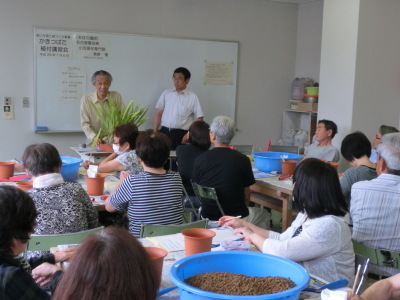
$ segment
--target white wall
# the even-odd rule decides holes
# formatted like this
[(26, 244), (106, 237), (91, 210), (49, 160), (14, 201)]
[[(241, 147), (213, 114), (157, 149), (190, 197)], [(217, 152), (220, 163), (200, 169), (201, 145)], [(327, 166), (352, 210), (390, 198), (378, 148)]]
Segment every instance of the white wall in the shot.
[[(41, 135), (33, 133), (34, 104), (33, 63), (33, 26), (45, 27), (145, 34), (210, 39), (239, 41), (239, 67), (237, 102), (237, 126), (239, 130), (234, 142), (238, 144), (254, 144), (257, 148), (265, 143), (266, 139), (278, 140), (281, 132), (282, 110), (286, 108), (290, 93), (290, 84), (294, 75), (297, 26), (297, 4), (277, 3), (261, 0), (205, 0), (201, 1), (189, 0), (88, 0), (84, 1), (72, 0), (68, 1), (54, 0), (2, 0), (0, 12), (0, 34), (1, 46), (0, 67), (0, 104), (5, 96), (11, 96), (15, 107), (15, 119), (11, 120), (0, 119), (0, 160), (20, 158), (26, 145), (36, 142), (49, 142), (54, 144), (62, 154), (74, 154), (68, 147), (84, 142), (83, 134)], [(22, 96), (31, 98), (30, 108), (22, 108)], [(143, 74), (143, 80), (151, 80), (151, 74)]]
[(320, 89), (319, 118), (333, 119), (337, 124), (340, 132), (333, 141), (334, 146), (339, 147), (344, 136), (351, 132), (358, 130), (362, 131), (371, 139), (381, 124), (399, 126), (399, 120), (400, 104), (399, 100), (400, 90), (400, 39), (398, 39), (400, 2), (396, 0), (324, 0), (323, 32), (321, 56), (321, 70), (320, 79), (323, 84)]
[[(348, 134), (352, 129), (354, 89), (354, 84), (356, 73), (357, 43), (358, 27), (359, 0), (324, 0), (323, 30), (322, 39), (320, 76), (321, 86), (319, 92), (319, 99), (318, 118), (333, 120), (338, 126), (338, 133), (332, 142), (336, 147), (340, 148), (341, 142), (344, 136)], [(337, 20), (340, 15), (340, 22)]]
[(319, 82), (320, 74), (321, 45), (322, 37), (323, 7), (324, 2), (322, 1), (308, 2), (299, 5), (298, 12), (297, 42), (296, 47), (296, 56), (295, 77), (307, 77), (312, 78), (315, 82)]
[(394, 126), (399, 128), (400, 104), (400, 41), (399, 37), (400, 21), (400, 1), (396, 0), (385, 0), (382, 6), (382, 1), (376, 0), (362, 0), (360, 3), (359, 26), (357, 53), (356, 74), (354, 100), (354, 108), (352, 130), (361, 130), (366, 133), (372, 138), (380, 125), (383, 124)]

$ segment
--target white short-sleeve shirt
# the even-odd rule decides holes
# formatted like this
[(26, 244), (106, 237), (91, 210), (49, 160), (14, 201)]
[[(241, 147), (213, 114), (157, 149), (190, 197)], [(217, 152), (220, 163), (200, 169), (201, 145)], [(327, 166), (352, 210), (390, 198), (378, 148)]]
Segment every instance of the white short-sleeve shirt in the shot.
[(196, 119), (204, 116), (199, 100), (196, 94), (186, 89), (179, 93), (174, 89), (166, 89), (161, 95), (156, 105), (156, 109), (163, 110), (161, 121), (161, 125), (170, 128), (181, 129), (188, 130), (190, 126)]

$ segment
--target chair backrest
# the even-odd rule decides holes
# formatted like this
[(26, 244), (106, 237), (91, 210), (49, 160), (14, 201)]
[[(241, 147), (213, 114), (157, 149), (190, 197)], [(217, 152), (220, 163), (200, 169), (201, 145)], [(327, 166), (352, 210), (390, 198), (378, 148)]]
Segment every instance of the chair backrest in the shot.
[[(195, 216), (195, 221), (200, 220), (200, 217), (198, 211), (195, 207), (193, 203), (184, 186), (183, 187), (183, 193), (185, 197), (184, 204), (183, 202), (184, 208), (183, 216), (185, 224), (186, 223), (190, 223), (191, 219), (191, 214), (193, 213)], [(189, 203), (190, 207), (191, 208), (186, 208), (186, 203)]]
[(140, 238), (150, 237), (155, 236), (160, 236), (178, 233), (185, 229), (194, 228), (206, 228), (208, 223), (207, 219), (203, 220), (197, 221), (196, 222), (188, 223), (177, 225), (169, 225), (147, 224), (142, 224), (141, 227)]
[(361, 289), (365, 290), (364, 289), (364, 284), (366, 281), (370, 259), (369, 258), (359, 254), (355, 254), (355, 274), (357, 274), (359, 264), (360, 266), (359, 281), (355, 288), (354, 293), (358, 295)]
[(45, 235), (36, 235), (32, 234), (28, 243), (26, 249), (24, 253), (24, 257), (26, 257), (27, 251), (49, 251), (51, 247), (55, 247), (59, 245), (76, 244), (80, 243), (88, 236), (96, 232), (102, 231), (105, 228), (103, 227), (99, 227), (83, 231), (72, 233), (63, 234)]
[(300, 154), (300, 150), (298, 146), (294, 146), (278, 145), (270, 145), (269, 151), (274, 152), (282, 152), (291, 153)]
[(251, 155), (253, 152), (253, 147), (254, 149), (253, 145), (233, 145), (234, 149), (235, 149), (243, 154), (247, 155)]
[[(198, 184), (194, 182), (192, 182), (193, 189), (195, 193), (195, 194), (200, 201), (200, 203), (203, 203), (203, 198), (214, 200), (216, 203), (223, 217), (225, 214), (221, 205), (218, 199), (215, 188), (211, 187), (206, 187)], [(200, 209), (200, 217), (201, 215), (201, 207)]]
[(381, 266), (396, 268), (400, 268), (400, 253), (391, 251), (378, 249), (369, 247), (357, 241), (352, 240), (353, 244), (354, 252), (365, 257), (369, 258), (371, 263)]

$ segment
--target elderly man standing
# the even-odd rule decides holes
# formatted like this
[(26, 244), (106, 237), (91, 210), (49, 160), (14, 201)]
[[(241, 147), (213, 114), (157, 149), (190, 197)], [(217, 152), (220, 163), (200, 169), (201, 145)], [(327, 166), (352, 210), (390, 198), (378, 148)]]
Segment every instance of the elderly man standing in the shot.
[[(220, 203), (225, 213), (232, 216), (240, 216), (245, 220), (263, 228), (269, 228), (269, 213), (262, 208), (248, 207), (250, 196), (250, 186), (255, 183), (250, 160), (244, 155), (237, 151), (230, 148), (230, 144), (235, 132), (235, 128), (233, 120), (224, 116), (216, 116), (210, 127), (210, 137), (211, 141), (214, 145), (213, 149), (202, 154), (195, 159), (192, 177), (192, 181), (203, 186), (215, 188)], [(210, 200), (202, 204), (202, 216), (211, 220), (217, 220), (222, 216), (215, 202)]]
[(337, 132), (337, 125), (333, 121), (327, 120), (320, 120), (318, 123), (315, 134), (316, 143), (310, 145), (305, 153), (305, 158), (315, 158), (322, 159), (327, 161), (338, 162), (340, 158), (339, 150), (332, 145), (332, 140)]
[[(88, 94), (82, 97), (81, 101), (80, 110), (81, 126), (87, 138), (87, 143), (92, 143), (95, 137), (99, 131), (101, 127), (101, 123), (99, 118), (94, 107), (94, 105), (100, 109), (106, 103), (112, 101), (116, 103), (122, 111), (125, 107), (121, 96), (118, 92), (114, 91), (109, 91), (113, 78), (109, 72), (103, 70), (99, 70), (94, 73), (91, 79), (92, 83), (96, 90), (96, 91)], [(103, 142), (99, 140), (98, 144)]]
[[(370, 181), (363, 181), (353, 184), (351, 192), (350, 213), (353, 224), (353, 239), (373, 248), (383, 249), (398, 252), (400, 252), (400, 149), (400, 132), (383, 135), (382, 142), (377, 148), (378, 154), (378, 159), (376, 169), (378, 177)], [(379, 275), (388, 276), (396, 274), (400, 270), (387, 267), (378, 267), (372, 264), (370, 271)]]

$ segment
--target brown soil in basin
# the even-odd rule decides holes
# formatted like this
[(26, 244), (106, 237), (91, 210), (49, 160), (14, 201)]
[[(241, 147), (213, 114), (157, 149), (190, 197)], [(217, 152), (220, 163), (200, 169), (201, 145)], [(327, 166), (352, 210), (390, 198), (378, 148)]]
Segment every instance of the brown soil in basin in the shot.
[(290, 279), (282, 277), (258, 277), (248, 276), (226, 272), (209, 272), (200, 274), (190, 277), (185, 280), (185, 283), (197, 288), (210, 292), (229, 295), (261, 295), (277, 293), (293, 288), (295, 285)]

